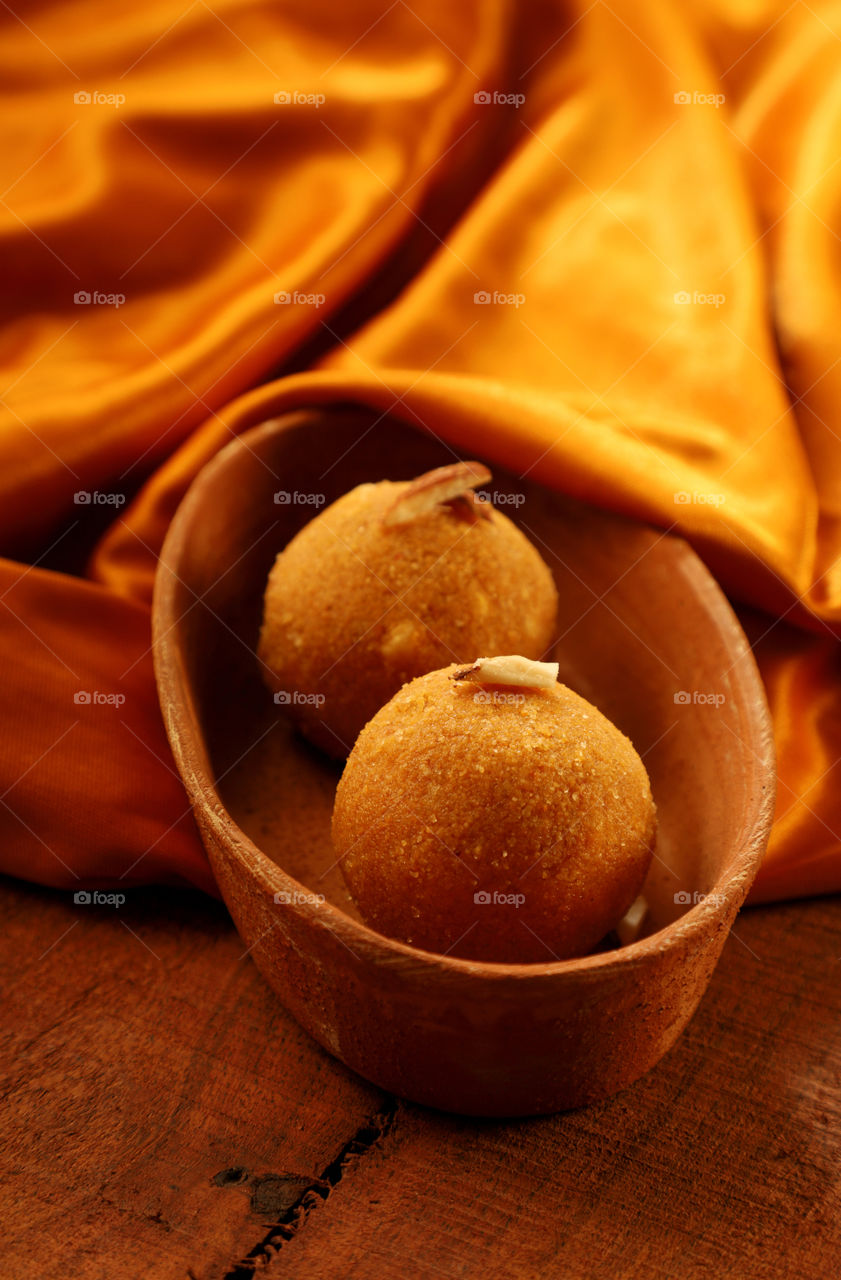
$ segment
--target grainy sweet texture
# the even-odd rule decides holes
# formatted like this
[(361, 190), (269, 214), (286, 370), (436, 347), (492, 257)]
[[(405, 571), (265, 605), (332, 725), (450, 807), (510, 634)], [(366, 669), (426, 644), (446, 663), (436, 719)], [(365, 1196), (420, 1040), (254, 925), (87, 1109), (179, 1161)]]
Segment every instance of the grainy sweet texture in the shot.
[(561, 684), (542, 689), (474, 683), (457, 664), (409, 682), (364, 728), (347, 763), (337, 791), (333, 820), (333, 843), (349, 889), (367, 922), (379, 931), (425, 949), (485, 961), (544, 963), (588, 953), (619, 920), (640, 891), (650, 863), (656, 832), (656, 812), (645, 767), (630, 741), (591, 704)]
[(264, 677), (272, 690), (288, 698), (288, 710), (304, 734), (332, 756), (346, 756), (363, 726), (408, 680), (451, 663), (471, 661), (477, 653), (518, 653), (540, 659), (553, 644), (558, 597), (551, 573), (532, 543), (501, 511), (475, 499), (471, 486), (485, 482), (490, 474), (476, 462), (439, 469), (412, 482), (383, 482), (358, 486), (321, 512), (281, 551), (268, 578), (259, 651)]

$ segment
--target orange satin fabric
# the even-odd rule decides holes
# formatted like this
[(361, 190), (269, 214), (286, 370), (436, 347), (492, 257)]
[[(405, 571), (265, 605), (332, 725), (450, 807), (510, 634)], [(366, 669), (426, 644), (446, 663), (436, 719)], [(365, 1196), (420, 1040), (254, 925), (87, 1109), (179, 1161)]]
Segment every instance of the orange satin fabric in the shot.
[[(33, 568), (4, 563), (0, 607), (5, 732), (0, 747), (0, 866), (50, 884), (166, 879), (210, 883), (161, 732), (147, 647), (150, 586), (166, 526), (191, 477), (234, 432), (293, 408), (356, 401), (396, 415), (551, 486), (687, 535), (746, 614), (774, 714), (780, 763), (778, 819), (754, 900), (839, 888), (841, 533), (841, 6), (769, 0), (520, 2), (247, 3), (112, 5), (99, 0), (56, 1), (0, 13), (8, 137), (0, 153), (4, 376), (0, 430), (0, 548)], [(73, 505), (76, 490), (132, 496), (120, 510)], [(70, 696), (79, 689), (125, 693), (125, 704), (78, 708)], [(37, 567), (74, 561), (66, 548), (90, 548), (85, 580)], [(310, 299), (275, 303), (277, 292)], [(75, 303), (79, 291), (107, 299)]]

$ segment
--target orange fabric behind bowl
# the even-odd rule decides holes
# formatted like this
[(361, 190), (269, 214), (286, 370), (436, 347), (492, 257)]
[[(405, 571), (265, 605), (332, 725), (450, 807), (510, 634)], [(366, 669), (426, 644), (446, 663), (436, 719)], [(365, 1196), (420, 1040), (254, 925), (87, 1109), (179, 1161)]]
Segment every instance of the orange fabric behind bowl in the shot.
[[(98, 0), (0, 10), (6, 130), (0, 212), (4, 380), (0, 424), (0, 545), (7, 555), (0, 591), (4, 732), (0, 746), (0, 867), (55, 885), (155, 879), (211, 883), (161, 732), (148, 653), (148, 607), (156, 555), (177, 502), (202, 462), (244, 426), (292, 408), (353, 400), (426, 427), (459, 448), (690, 538), (745, 614), (772, 702), (780, 763), (779, 818), (753, 900), (839, 889), (841, 694), (837, 641), (841, 609), (841, 271), (839, 267), (841, 56), (831, 5), (774, 2), (640, 3), (334, 3), (113, 6)], [(87, 580), (39, 568), (72, 563), (87, 546)], [(72, 702), (77, 691), (125, 695), (125, 704)]]

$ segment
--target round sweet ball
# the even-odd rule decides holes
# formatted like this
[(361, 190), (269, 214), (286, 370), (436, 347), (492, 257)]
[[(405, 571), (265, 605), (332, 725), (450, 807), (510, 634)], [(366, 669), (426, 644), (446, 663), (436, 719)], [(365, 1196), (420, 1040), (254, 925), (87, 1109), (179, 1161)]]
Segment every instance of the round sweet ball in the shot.
[(346, 757), (362, 728), (406, 681), (455, 661), (469, 661), (478, 652), (518, 651), (531, 658), (544, 657), (555, 639), (557, 593), (551, 573), (532, 543), (506, 515), (473, 492), (475, 485), (487, 483), (491, 474), (480, 464), (467, 462), (441, 468), (407, 482), (380, 482), (360, 485), (320, 512), (278, 555), (268, 580), (258, 652), (265, 681), (308, 739), (333, 756)]
[(366, 924), (383, 934), (425, 950), (474, 960), (514, 963), (546, 963), (587, 954), (615, 927), (639, 894), (653, 855), (657, 816), (645, 767), (631, 742), (597, 708), (557, 681), (557, 664), (529, 662), (518, 656), (480, 660), (469, 667), (453, 665), (409, 682), (364, 728), (347, 762), (336, 795), (332, 827), (334, 847), (349, 890)]

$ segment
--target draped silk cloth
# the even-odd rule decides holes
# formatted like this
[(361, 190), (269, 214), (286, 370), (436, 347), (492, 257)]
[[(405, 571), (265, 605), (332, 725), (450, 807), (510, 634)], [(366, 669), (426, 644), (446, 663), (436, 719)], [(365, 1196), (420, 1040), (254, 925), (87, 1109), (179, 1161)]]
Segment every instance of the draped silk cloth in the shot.
[(562, 491), (685, 535), (711, 567), (748, 626), (773, 709), (780, 773), (777, 820), (753, 901), (841, 888), (841, 675), (838, 644), (841, 598), (841, 6), (816, 0), (637, 0), (405, 2), (170, 0), (119, 7), (101, 0), (9, 1), (0, 8), (4, 144), (0, 151), (3, 367), (0, 431), (0, 712), (0, 866), (13, 874), (60, 886), (151, 880), (213, 885), (161, 727), (150, 658), (149, 607), (155, 564), (171, 515), (198, 468), (236, 432), (292, 409), (353, 401), (431, 429), (462, 451), (487, 457)]

